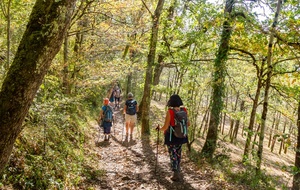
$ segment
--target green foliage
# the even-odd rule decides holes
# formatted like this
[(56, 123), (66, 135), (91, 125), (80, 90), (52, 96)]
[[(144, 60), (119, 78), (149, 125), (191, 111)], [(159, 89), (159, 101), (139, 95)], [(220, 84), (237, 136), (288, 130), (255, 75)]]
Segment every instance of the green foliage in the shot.
[(244, 171), (241, 171), (234, 174), (232, 172), (228, 171), (230, 173), (228, 173), (231, 178), (238, 183), (243, 184), (249, 185), (251, 189), (258, 189), (275, 190), (275, 184), (271, 185), (279, 179), (274, 179), (270, 176), (268, 176), (264, 173), (262, 172), (258, 177), (256, 174), (255, 168), (247, 167), (246, 167)]
[(17, 139), (10, 161), (4, 173), (0, 179), (0, 183), (5, 186), (10, 185), (18, 189), (63, 189), (73, 187), (78, 187), (86, 178), (91, 179), (102, 176), (104, 172), (91, 169), (87, 169), (89, 161), (93, 159), (84, 155), (84, 144), (87, 140), (86, 132), (89, 130), (87, 121), (91, 119), (89, 116), (98, 104), (96, 95), (93, 95), (96, 89), (89, 89), (83, 94), (71, 97), (63, 94), (59, 91), (58, 80), (53, 76), (47, 76), (29, 112), (25, 122), (26, 127)]

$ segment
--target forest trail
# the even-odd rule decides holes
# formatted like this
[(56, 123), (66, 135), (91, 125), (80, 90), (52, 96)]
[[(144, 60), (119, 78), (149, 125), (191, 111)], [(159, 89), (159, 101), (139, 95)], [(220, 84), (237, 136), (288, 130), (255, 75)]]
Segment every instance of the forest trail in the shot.
[(112, 134), (110, 141), (104, 141), (104, 134), (98, 132), (99, 128), (95, 121), (93, 125), (95, 132), (94, 140), (100, 159), (100, 169), (106, 171), (104, 177), (98, 180), (98, 189), (114, 189), (118, 190), (141, 189), (174, 189), (191, 190), (195, 189), (199, 190), (218, 189), (210, 182), (212, 177), (208, 171), (204, 176), (201, 172), (194, 169), (195, 167), (192, 162), (189, 162), (187, 157), (183, 154), (182, 165), (182, 171), (184, 178), (184, 182), (173, 182), (170, 178), (172, 174), (170, 170), (168, 153), (166, 148), (161, 141), (158, 147), (159, 156), (155, 173), (155, 171), (157, 146), (155, 141), (145, 138), (142, 140), (139, 134), (140, 128), (135, 127), (133, 138), (135, 142), (125, 140), (125, 128), (123, 132), (124, 122), (122, 111), (122, 107), (118, 110), (115, 110), (115, 122), (111, 130)]

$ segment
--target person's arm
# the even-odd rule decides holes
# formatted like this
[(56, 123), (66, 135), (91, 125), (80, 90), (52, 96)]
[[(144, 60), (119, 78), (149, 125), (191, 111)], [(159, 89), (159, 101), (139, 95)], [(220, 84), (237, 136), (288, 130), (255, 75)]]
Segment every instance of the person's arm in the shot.
[(164, 124), (162, 128), (159, 129), (162, 131), (166, 131), (169, 127), (170, 123), (170, 119), (171, 117), (169, 111), (167, 111)]
[(126, 112), (127, 106), (126, 104), (124, 106), (123, 113), (125, 116)]
[(140, 111), (139, 110), (138, 104), (136, 104), (136, 112)]
[(101, 109), (98, 120), (99, 123), (103, 117), (103, 109)]

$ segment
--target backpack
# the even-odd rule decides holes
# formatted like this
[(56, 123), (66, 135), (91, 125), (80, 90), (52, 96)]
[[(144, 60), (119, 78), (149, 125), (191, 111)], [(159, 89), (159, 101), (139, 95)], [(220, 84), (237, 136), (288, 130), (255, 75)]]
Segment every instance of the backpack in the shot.
[(108, 122), (112, 122), (113, 118), (113, 112), (111, 107), (109, 106), (105, 106), (106, 109), (105, 110), (103, 114), (104, 116), (103, 121)]
[(136, 108), (137, 102), (136, 101), (132, 99), (133, 100), (127, 100), (126, 103), (127, 109), (126, 110), (126, 114), (133, 115), (137, 114), (136, 113)]
[(174, 109), (173, 108), (174, 114), (175, 126), (170, 126), (170, 142), (171, 140), (172, 133), (178, 138), (186, 138), (188, 134), (187, 123), (188, 119), (187, 116), (187, 112), (182, 108), (181, 107), (179, 111), (177, 111)]
[(116, 89), (115, 92), (114, 96), (118, 98), (120, 97), (121, 91), (120, 89)]

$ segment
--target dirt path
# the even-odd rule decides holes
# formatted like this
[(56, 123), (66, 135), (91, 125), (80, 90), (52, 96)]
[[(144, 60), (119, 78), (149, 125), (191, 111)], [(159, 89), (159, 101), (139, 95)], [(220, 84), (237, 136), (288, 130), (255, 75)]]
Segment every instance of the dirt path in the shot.
[[(135, 142), (129, 142), (125, 140), (124, 122), (121, 110), (115, 110), (116, 119), (112, 131), (112, 137), (109, 142), (104, 141), (104, 134), (99, 138), (98, 126), (95, 122), (91, 124), (94, 131), (94, 138), (96, 142), (91, 142), (88, 151), (92, 151), (97, 157), (92, 168), (95, 170), (106, 171), (104, 176), (98, 177), (89, 181), (95, 189), (121, 190), (136, 189), (174, 189), (216, 190), (249, 190), (253, 189), (242, 182), (244, 176), (240, 176), (238, 171), (245, 172), (246, 168), (242, 166), (240, 162), (243, 143), (235, 145), (228, 143), (220, 142), (219, 153), (227, 152), (224, 154), (229, 155), (228, 162), (224, 161), (217, 165), (218, 169), (213, 169), (210, 165), (201, 160), (200, 168), (196, 166), (194, 162), (190, 160), (194, 157), (183, 151), (181, 167), (184, 178), (183, 182), (174, 182), (170, 179), (172, 172), (170, 171), (169, 158), (166, 147), (163, 144), (162, 133), (160, 133), (160, 140), (158, 148), (158, 161), (156, 166), (156, 154), (157, 152), (156, 139), (151, 139), (144, 138), (142, 141), (140, 135), (140, 128), (135, 127), (134, 136)], [(275, 164), (265, 169), (271, 173), (270, 175), (279, 178), (280, 182), (275, 182), (279, 187), (274, 189), (281, 189), (281, 184), (290, 184), (291, 181), (289, 176), (284, 176), (287, 172), (285, 173), (279, 170), (281, 168), (279, 164), (274, 167)], [(282, 163), (278, 156), (270, 153), (270, 155), (265, 153), (265, 155), (269, 155), (265, 162), (272, 163), (276, 160), (276, 163)], [(204, 142), (200, 141), (194, 141), (193, 148), (199, 151)], [(154, 102), (154, 106), (152, 110), (164, 110), (161, 105)], [(288, 162), (288, 159), (282, 159), (286, 155), (282, 155), (281, 159)], [(232, 164), (232, 166), (227, 167), (223, 164)], [(231, 169), (231, 173), (225, 170)]]
[[(141, 189), (180, 189), (184, 190), (193, 189), (215, 189), (210, 187), (211, 185), (202, 176), (201, 171), (194, 171), (195, 166), (191, 163), (183, 156), (182, 164), (182, 172), (184, 175), (184, 182), (174, 182), (169, 179), (172, 174), (169, 165), (169, 159), (166, 148), (161, 143), (158, 147), (159, 152), (157, 166), (156, 165), (156, 143), (151, 141), (150, 139), (145, 139), (141, 140), (139, 133), (141, 129), (136, 127), (134, 133), (134, 138), (135, 142), (127, 141), (125, 139), (125, 131), (122, 131), (124, 126), (123, 118), (121, 110), (115, 110), (115, 122), (112, 131), (112, 137), (109, 142), (103, 140), (105, 136), (102, 135), (96, 138), (98, 142), (96, 144), (102, 161), (100, 161), (102, 169), (106, 171), (105, 177), (101, 179), (99, 189), (114, 189), (118, 190)], [(95, 130), (98, 130), (98, 126), (94, 124)], [(205, 177), (206, 178), (210, 175), (206, 172)]]

